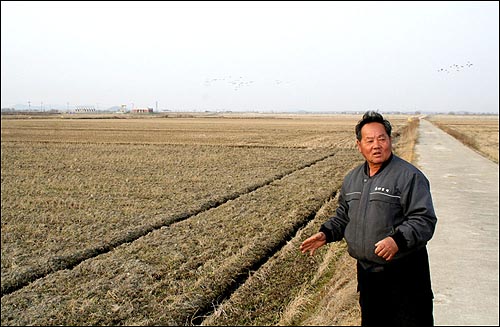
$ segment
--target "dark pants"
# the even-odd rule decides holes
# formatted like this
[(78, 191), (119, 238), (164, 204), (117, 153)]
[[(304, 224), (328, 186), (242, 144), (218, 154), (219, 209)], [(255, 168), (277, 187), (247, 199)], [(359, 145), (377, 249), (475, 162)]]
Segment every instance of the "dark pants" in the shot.
[(416, 252), (398, 260), (394, 260), (386, 265), (382, 269), (364, 270), (358, 262), (357, 268), (358, 274), (358, 290), (360, 294), (359, 304), (360, 303), (362, 319), (361, 326), (433, 326), (433, 296), (431, 285), (429, 265), (427, 251), (425, 247)]

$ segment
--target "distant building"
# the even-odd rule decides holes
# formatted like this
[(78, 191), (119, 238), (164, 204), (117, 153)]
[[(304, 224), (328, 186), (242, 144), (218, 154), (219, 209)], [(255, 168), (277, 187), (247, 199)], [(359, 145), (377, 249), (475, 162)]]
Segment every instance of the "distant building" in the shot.
[(153, 108), (133, 108), (131, 112), (134, 113), (153, 113)]
[(77, 106), (75, 110), (75, 112), (80, 113), (89, 113), (96, 112), (96, 111), (95, 107), (91, 106)]

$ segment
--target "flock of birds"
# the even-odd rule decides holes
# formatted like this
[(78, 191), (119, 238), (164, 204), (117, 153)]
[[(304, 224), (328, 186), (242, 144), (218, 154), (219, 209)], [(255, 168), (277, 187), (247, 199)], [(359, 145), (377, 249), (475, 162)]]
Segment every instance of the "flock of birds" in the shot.
[[(224, 83), (228, 85), (234, 89), (235, 92), (242, 88), (250, 86), (256, 82), (252, 80), (245, 80), (242, 76), (236, 77), (230, 76), (225, 77), (213, 78), (207, 78), (203, 84), (207, 87), (217, 84)], [(459, 72), (463, 70), (471, 68), (474, 64), (469, 61), (465, 64), (453, 64), (448, 67), (444, 68), (439, 68), (436, 72), (443, 73)], [(275, 85), (286, 84), (290, 83), (285, 81), (276, 79), (273, 82)]]
[[(228, 77), (216, 78), (209, 78), (205, 80), (204, 85), (208, 87), (213, 85), (217, 83), (225, 83), (231, 87), (236, 91), (243, 87), (251, 86), (251, 85), (256, 82), (252, 80), (245, 80), (241, 75), (237, 78), (230, 76), (226, 76)], [(274, 80), (274, 84), (278, 85), (287, 82), (285, 82), (281, 80)]]
[(467, 69), (473, 66), (473, 65), (470, 61), (466, 61), (468, 62), (464, 65), (453, 64), (446, 68), (441, 68), (436, 71), (446, 73), (454, 72), (458, 72), (464, 69)]

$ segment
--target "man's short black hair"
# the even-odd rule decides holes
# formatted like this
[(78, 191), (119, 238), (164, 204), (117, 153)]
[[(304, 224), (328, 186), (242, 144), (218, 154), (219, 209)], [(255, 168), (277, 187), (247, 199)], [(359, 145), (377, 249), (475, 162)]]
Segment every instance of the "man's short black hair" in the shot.
[(384, 119), (382, 115), (375, 111), (371, 110), (366, 112), (365, 113), (362, 118), (355, 127), (356, 137), (359, 142), (362, 138), (361, 134), (361, 130), (364, 125), (368, 123), (376, 122), (381, 123), (384, 127), (389, 137), (391, 137), (392, 126), (388, 120)]

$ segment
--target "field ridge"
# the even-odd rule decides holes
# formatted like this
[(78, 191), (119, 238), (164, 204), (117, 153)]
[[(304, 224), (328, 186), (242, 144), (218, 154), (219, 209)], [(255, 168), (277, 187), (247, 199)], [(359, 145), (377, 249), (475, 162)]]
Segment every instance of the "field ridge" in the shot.
[[(250, 267), (245, 267), (245, 270), (248, 270), (249, 274), (241, 274), (236, 277), (217, 297), (217, 303), (222, 303), (227, 300), (257, 272), (265, 265), (269, 263), (269, 260), (280, 253), (284, 247), (291, 243), (297, 236), (298, 232), (313, 220), (324, 205), (319, 205), (318, 207), (313, 209), (302, 221), (297, 221), (295, 225), (288, 232), (274, 247), (268, 248), (262, 257), (251, 265)], [(206, 317), (215, 313), (219, 307), (210, 302), (206, 304), (206, 306), (198, 310), (191, 321), (191, 325), (202, 325)], [(334, 191), (325, 202), (328, 202), (335, 198), (337, 191)]]

